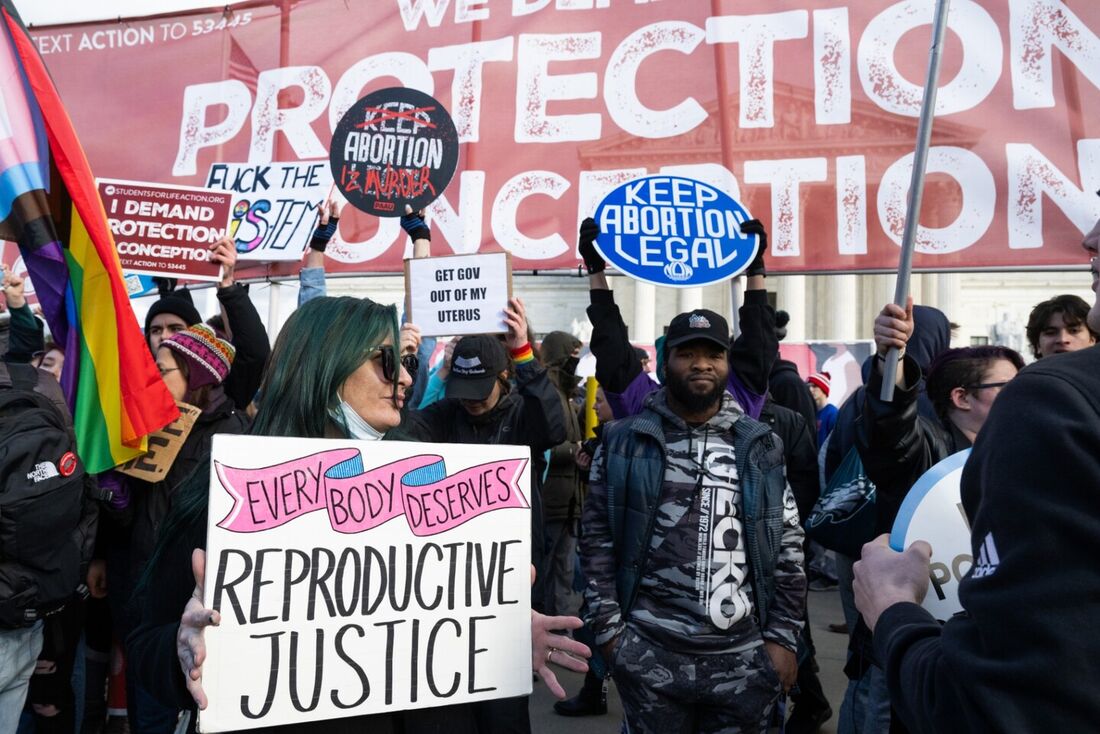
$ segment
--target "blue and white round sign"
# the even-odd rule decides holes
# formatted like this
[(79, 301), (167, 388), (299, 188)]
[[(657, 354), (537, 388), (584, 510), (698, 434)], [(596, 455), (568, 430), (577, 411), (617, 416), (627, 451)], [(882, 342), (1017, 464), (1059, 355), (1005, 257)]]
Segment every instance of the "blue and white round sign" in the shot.
[(960, 582), (973, 566), (969, 522), (962, 509), (960, 487), (962, 472), (971, 450), (966, 449), (939, 462), (918, 479), (903, 500), (890, 535), (890, 547), (900, 552), (917, 540), (925, 540), (932, 548), (933, 554), (930, 570), (930, 585), (922, 605), (938, 620), (945, 621), (963, 609), (958, 595)]
[(741, 274), (752, 261), (759, 243), (757, 235), (742, 235), (739, 225), (750, 217), (744, 207), (726, 193), (704, 182), (677, 176), (657, 175), (633, 180), (614, 189), (602, 200), (594, 216), (602, 231), (595, 245), (608, 263), (632, 278), (658, 285), (684, 288), (702, 286), (727, 280)]

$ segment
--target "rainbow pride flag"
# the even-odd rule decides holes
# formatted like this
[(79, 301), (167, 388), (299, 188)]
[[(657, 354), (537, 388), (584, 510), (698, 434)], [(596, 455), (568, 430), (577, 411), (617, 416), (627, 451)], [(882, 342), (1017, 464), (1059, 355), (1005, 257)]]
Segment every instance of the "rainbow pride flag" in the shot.
[(2, 0), (3, 29), (0, 33), (0, 238), (16, 241), (54, 340), (66, 350), (62, 386), (72, 409), (79, 454), (89, 472), (101, 472), (137, 456), (146, 449), (146, 437), (174, 420), (179, 413), (157, 370), (130, 305), (114, 243), (87, 159), (56, 89), (36, 49), (9, 0)]

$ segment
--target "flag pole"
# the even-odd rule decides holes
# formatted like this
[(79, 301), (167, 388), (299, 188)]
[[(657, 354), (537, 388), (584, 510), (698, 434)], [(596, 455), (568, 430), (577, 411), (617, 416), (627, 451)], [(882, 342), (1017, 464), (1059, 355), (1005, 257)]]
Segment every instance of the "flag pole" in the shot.
[[(921, 207), (927, 158), (935, 112), (937, 89), (950, 0), (937, 0), (933, 24), (932, 43), (930, 48), (927, 76), (924, 91), (911, 179), (906, 218), (893, 303), (905, 309), (909, 295), (913, 254)], [(891, 348), (886, 356), (880, 397), (885, 402), (892, 402), (899, 360), (899, 349)]]

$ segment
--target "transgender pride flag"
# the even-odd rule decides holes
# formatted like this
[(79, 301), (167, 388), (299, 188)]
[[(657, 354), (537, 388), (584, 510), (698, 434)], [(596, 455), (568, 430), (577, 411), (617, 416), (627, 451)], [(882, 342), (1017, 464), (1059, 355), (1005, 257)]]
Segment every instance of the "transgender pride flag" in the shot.
[(89, 165), (57, 92), (34, 45), (9, 0), (0, 0), (0, 195), (0, 238), (17, 241), (44, 315), (56, 342), (64, 347), (66, 355), (62, 383), (73, 414), (79, 452), (88, 472), (101, 472), (143, 453), (146, 437), (174, 420), (179, 413), (153, 362), (130, 305), (114, 243)]

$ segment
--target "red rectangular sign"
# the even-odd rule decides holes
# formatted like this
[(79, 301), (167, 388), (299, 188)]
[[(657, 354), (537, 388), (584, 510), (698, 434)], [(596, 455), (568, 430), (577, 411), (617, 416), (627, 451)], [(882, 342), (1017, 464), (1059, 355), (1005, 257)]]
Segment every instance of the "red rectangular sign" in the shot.
[[(896, 269), (935, 3), (886, 0), (679, 0), (675, 2), (543, 0), (472, 2), (455, 0), (307, 0), (107, 23), (36, 28), (32, 31), (97, 174), (201, 186), (215, 164), (244, 164), (270, 183), (281, 161), (326, 161), (333, 128), (355, 101), (380, 88), (403, 85), (429, 93), (449, 109), (460, 139), (458, 170), (443, 196), (428, 207), (435, 245), (463, 255), (495, 244), (511, 252), (516, 270), (577, 269), (576, 226), (616, 184), (646, 174), (689, 176), (720, 187), (766, 225), (770, 235), (769, 273), (860, 272)], [(1091, 0), (993, 0), (952, 3), (914, 265), (921, 270), (1064, 267), (1081, 265), (1080, 240), (1100, 215), (1100, 128), (1092, 112), (1100, 108), (1100, 2)], [(397, 223), (347, 208), (328, 252), (330, 272), (400, 272), (408, 238)], [(236, 215), (243, 231), (289, 226), (281, 213), (251, 199)], [(282, 263), (269, 269), (271, 275), (296, 273), (299, 263)]]
[(225, 235), (232, 206), (232, 193), (196, 188), (145, 183), (101, 178), (98, 185), (122, 268), (126, 272), (191, 280), (216, 281), (220, 279), (221, 264), (210, 260), (210, 247)]

